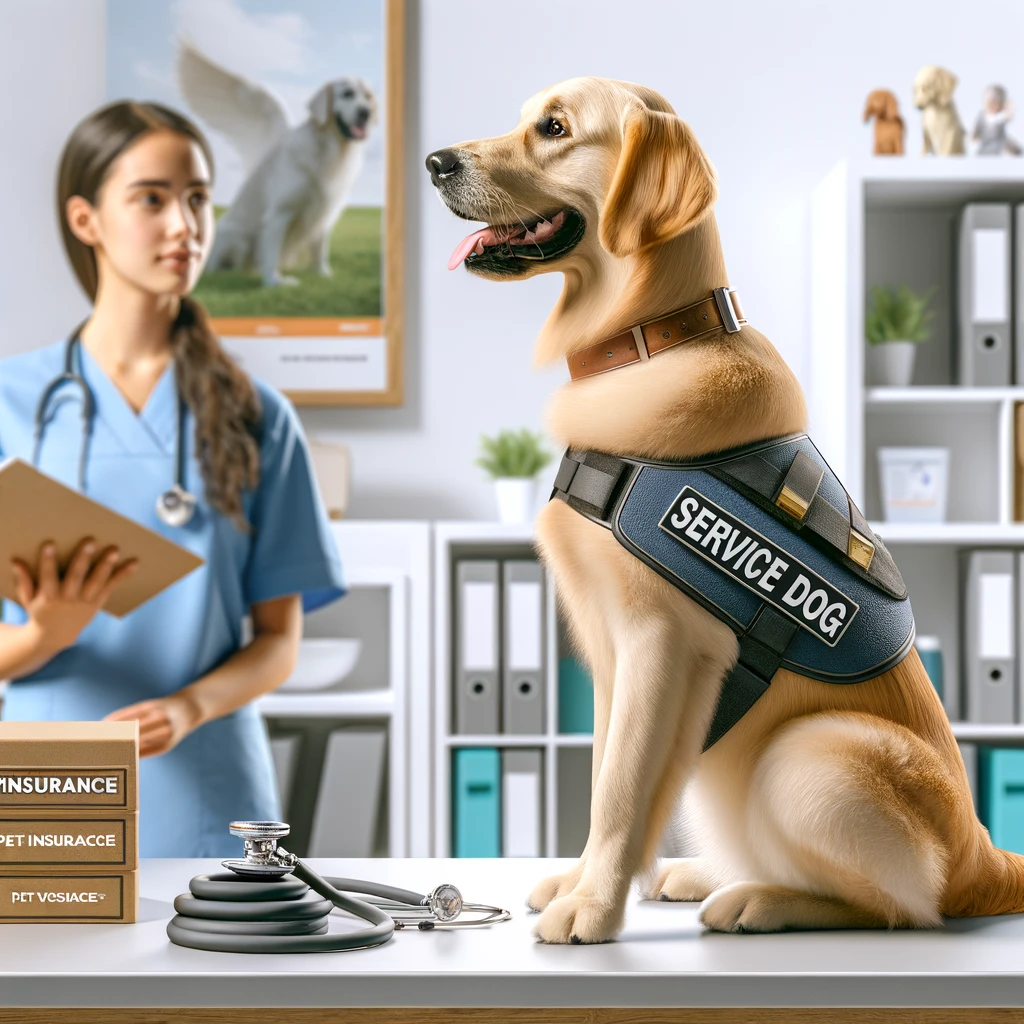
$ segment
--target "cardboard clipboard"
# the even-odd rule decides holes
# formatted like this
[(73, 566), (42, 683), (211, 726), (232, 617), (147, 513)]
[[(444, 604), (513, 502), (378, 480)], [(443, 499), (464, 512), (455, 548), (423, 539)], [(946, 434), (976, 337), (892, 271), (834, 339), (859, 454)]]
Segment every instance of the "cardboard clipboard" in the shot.
[(122, 556), (118, 566), (131, 558), (138, 558), (138, 569), (113, 590), (102, 610), (120, 619), (204, 563), (203, 559), (155, 532), (70, 488), (18, 458), (0, 460), (0, 596), (18, 603), (10, 566), (11, 558), (20, 558), (36, 573), (40, 547), (47, 539), (56, 543), (59, 572), (63, 573), (80, 541), (89, 535), (97, 541), (97, 553), (114, 544)]

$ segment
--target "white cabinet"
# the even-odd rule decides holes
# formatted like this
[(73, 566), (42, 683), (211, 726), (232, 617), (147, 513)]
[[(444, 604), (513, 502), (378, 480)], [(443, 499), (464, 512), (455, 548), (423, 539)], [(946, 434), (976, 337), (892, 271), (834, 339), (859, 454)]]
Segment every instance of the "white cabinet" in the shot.
[[(978, 726), (961, 722), (959, 548), (979, 546), (1024, 547), (1024, 524), (1013, 522), (1014, 406), (1024, 400), (1024, 387), (962, 387), (954, 384), (956, 213), (970, 201), (1024, 201), (1024, 163), (1008, 159), (880, 157), (837, 163), (815, 190), (812, 206), (811, 333), (809, 402), (810, 436), (893, 555), (908, 586), (918, 633), (939, 635), (943, 644), (946, 708), (958, 739), (1024, 743), (1024, 726)], [(932, 338), (917, 349), (913, 385), (906, 388), (867, 387), (865, 371), (865, 308), (870, 286), (906, 283), (918, 293), (934, 287)], [(940, 445), (950, 449), (947, 523), (894, 524), (883, 521), (876, 450), (883, 445)]]

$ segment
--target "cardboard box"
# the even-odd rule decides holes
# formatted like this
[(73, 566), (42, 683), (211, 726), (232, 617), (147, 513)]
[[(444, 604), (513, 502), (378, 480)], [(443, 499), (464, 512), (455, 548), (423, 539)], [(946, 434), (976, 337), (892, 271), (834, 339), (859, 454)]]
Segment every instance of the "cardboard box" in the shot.
[(138, 812), (138, 721), (41, 722), (0, 721), (0, 817), (14, 811), (60, 810), (92, 817), (95, 811), (118, 817)]
[(138, 871), (69, 876), (52, 873), (26, 873), (0, 877), (0, 923), (135, 923), (138, 917)]
[(138, 870), (138, 813), (78, 812), (43, 810), (10, 810), (0, 807), (0, 876), (40, 870), (78, 874), (131, 871)]

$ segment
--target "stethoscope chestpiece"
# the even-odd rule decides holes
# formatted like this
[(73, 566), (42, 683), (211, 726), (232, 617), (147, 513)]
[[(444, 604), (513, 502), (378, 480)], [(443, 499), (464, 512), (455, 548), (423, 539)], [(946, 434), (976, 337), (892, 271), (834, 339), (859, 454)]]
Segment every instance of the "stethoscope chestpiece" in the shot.
[(234, 821), (229, 824), (230, 832), (244, 840), (245, 859), (229, 859), (221, 862), (223, 866), (240, 875), (264, 877), (281, 876), (290, 872), (294, 864), (280, 861), (276, 841), (290, 834), (290, 826), (286, 823), (275, 821)]
[(156, 511), (159, 518), (169, 526), (178, 527), (186, 525), (193, 517), (196, 505), (196, 497), (184, 489), (179, 483), (175, 483), (171, 488), (159, 495), (156, 502)]

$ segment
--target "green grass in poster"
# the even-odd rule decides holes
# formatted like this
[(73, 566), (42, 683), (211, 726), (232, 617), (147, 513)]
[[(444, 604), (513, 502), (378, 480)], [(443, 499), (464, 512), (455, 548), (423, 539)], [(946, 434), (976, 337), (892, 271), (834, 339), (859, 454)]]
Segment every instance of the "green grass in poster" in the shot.
[[(285, 275), (297, 277), (300, 284), (264, 288), (259, 273), (254, 270), (225, 270), (204, 273), (193, 293), (215, 317), (250, 316), (283, 317), (356, 317), (381, 315), (382, 235), (382, 207), (347, 207), (336, 223), (331, 236), (330, 263), (334, 275), (324, 278), (314, 270), (287, 270)], [(224, 212), (220, 206), (215, 212), (218, 217)]]

